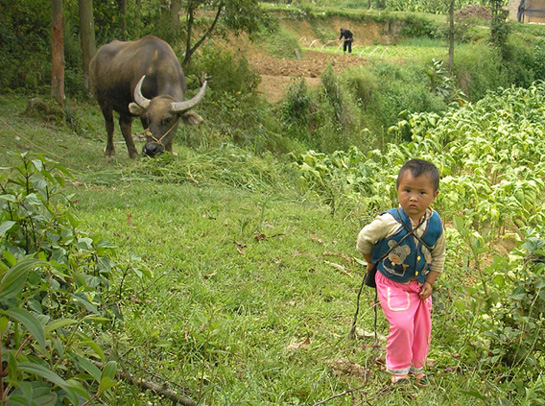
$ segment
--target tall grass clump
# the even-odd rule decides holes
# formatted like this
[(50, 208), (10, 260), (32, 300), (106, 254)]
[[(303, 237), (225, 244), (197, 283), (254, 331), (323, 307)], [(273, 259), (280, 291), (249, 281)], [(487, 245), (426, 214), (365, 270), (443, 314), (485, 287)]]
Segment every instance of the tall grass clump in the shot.
[(504, 61), (503, 62), (509, 82), (518, 87), (529, 88), (535, 80), (545, 80), (545, 41), (541, 39), (529, 39), (523, 35), (511, 35), (503, 50)]
[(475, 101), (482, 99), (488, 91), (503, 87), (509, 86), (507, 71), (502, 66), (502, 61), (501, 56), (498, 50), (483, 43), (468, 47), (463, 47), (456, 51), (453, 72), (457, 79), (460, 87), (469, 98), (470, 100)]
[(381, 146), (386, 140), (388, 128), (396, 124), (403, 114), (414, 112), (440, 112), (446, 109), (449, 98), (437, 91), (437, 85), (431, 82), (426, 66), (416, 64), (404, 67), (384, 62), (361, 67), (352, 68), (341, 74), (336, 74), (330, 66), (321, 76), (321, 86), (317, 92), (310, 92), (303, 81), (294, 81), (290, 86), (281, 108), (282, 121), (287, 134), (305, 143), (308, 148), (324, 152), (332, 152), (336, 150), (347, 150), (354, 145), (365, 152)]
[(302, 54), (301, 46), (295, 33), (286, 29), (281, 27), (274, 26), (266, 29), (263, 33), (259, 35), (259, 39), (263, 44), (265, 50), (270, 54), (281, 59), (296, 59), (298, 54)]
[(288, 136), (301, 142), (309, 149), (327, 152), (332, 152), (336, 150), (345, 150), (354, 145), (366, 151), (373, 146), (373, 141), (369, 139), (360, 119), (360, 112), (352, 94), (346, 86), (343, 76), (336, 74), (330, 65), (321, 76), (321, 86), (315, 91), (310, 91), (303, 79), (292, 80), (288, 88), (284, 100), (280, 108), (280, 114), (284, 133)]
[(401, 66), (383, 62), (379, 62), (361, 70), (357, 69), (346, 72), (345, 77), (349, 84), (348, 88), (355, 92), (356, 98), (360, 103), (361, 110), (366, 127), (370, 129), (372, 133), (385, 135), (388, 128), (399, 121), (402, 112), (439, 112), (446, 109), (445, 101), (440, 95), (436, 94), (428, 76), (425, 66), (419, 65)]

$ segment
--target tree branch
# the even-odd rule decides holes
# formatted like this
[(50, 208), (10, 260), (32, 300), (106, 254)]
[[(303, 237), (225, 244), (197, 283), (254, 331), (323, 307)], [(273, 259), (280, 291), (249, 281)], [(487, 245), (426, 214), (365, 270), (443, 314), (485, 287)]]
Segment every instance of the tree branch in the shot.
[[(156, 383), (139, 378), (129, 372), (122, 370), (118, 370), (120, 377), (124, 380), (134, 385), (139, 387), (143, 390), (150, 390), (156, 394), (163, 396), (168, 399), (173, 401), (175, 405), (176, 404), (180, 404), (184, 406), (197, 406), (197, 403), (190, 399), (182, 395), (180, 395), (174, 391), (167, 388), (163, 385), (156, 384)], [(91, 360), (96, 366), (102, 370), (105, 366), (100, 362)]]
[(214, 29), (216, 25), (219, 20), (221, 13), (224, 7), (224, 3), (223, 2), (219, 4), (217, 12), (214, 20), (210, 27), (196, 43), (192, 48), (190, 44), (191, 34), (191, 30), (193, 22), (193, 8), (190, 4), (188, 10), (189, 15), (188, 26), (188, 31), (187, 36), (188, 40), (186, 46), (186, 52), (183, 64), (186, 67), (189, 63), (193, 54), (204, 41), (211, 33)]

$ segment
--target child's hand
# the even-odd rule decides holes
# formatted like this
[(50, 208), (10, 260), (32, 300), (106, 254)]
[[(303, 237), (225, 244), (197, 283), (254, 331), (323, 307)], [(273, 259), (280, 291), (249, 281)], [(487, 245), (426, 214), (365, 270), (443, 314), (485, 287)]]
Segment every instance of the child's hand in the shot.
[(431, 283), (426, 281), (422, 286), (419, 295), (422, 300), (424, 300), (428, 298), (432, 293), (432, 287)]

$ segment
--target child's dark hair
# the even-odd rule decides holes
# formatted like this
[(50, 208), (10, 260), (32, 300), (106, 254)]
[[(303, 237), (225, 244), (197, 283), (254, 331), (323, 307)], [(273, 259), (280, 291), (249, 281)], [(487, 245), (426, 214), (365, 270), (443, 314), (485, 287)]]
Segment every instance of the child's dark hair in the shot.
[(410, 170), (413, 177), (417, 177), (421, 175), (427, 173), (431, 175), (432, 181), (434, 185), (434, 192), (439, 191), (439, 183), (440, 177), (439, 172), (436, 166), (431, 162), (420, 159), (413, 159), (406, 162), (401, 168), (398, 174), (396, 185), (396, 189), (399, 185), (402, 175), (406, 170)]

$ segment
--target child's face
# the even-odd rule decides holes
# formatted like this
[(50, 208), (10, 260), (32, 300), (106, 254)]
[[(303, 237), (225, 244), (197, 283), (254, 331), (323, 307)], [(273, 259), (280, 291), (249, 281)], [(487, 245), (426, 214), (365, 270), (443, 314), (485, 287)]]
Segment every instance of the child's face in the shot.
[(400, 179), (399, 186), (397, 190), (398, 194), (398, 199), (401, 206), (413, 221), (418, 223), (424, 214), (426, 210), (435, 200), (439, 192), (434, 190), (434, 184), (432, 177), (428, 172), (415, 177), (412, 174), (410, 170), (405, 170), (402, 174)]

